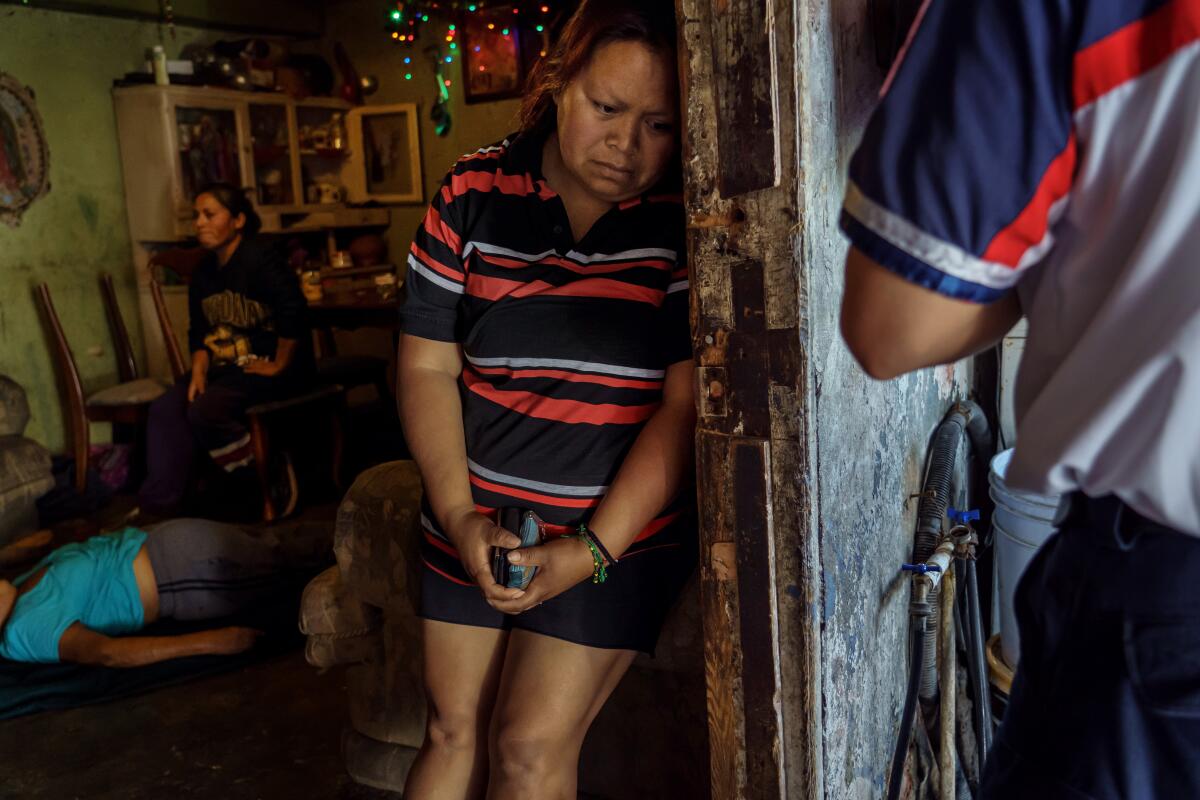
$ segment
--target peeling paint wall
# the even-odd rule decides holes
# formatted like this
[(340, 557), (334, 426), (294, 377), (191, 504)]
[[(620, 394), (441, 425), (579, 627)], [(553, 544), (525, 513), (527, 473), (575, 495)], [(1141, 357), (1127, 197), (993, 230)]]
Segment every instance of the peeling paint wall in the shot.
[[(157, 25), (110, 18), (0, 6), (0, 68), (33, 89), (50, 147), (51, 191), (27, 211), (19, 228), (0, 227), (0, 371), (21, 383), (28, 393), (32, 418), (26, 434), (58, 452), (66, 446), (60, 396), (45, 330), (34, 303), (32, 288), (38, 282), (47, 282), (87, 393), (117, 382), (116, 359), (99, 292), (99, 275), (105, 272), (113, 274), (122, 313), (140, 359), (142, 334), (137, 306), (111, 91), (112, 80), (143, 66), (145, 50), (159, 42)], [(175, 42), (166, 41), (169, 57), (190, 41), (215, 38), (215, 33), (179, 28)], [(107, 426), (95, 426), (93, 441), (108, 436)]]
[(836, 228), (847, 167), (885, 73), (876, 66), (867, 1), (800, 0), (797, 4), (798, 81), (802, 123), (800, 145), (803, 233), (800, 244), (808, 295), (803, 302), (810, 345), (812, 399), (809, 440), (817, 485), (816, 529), (822, 558), (823, 596), (820, 610), (822, 651), (823, 780), (825, 798), (881, 798), (903, 701), (906, 657), (908, 582), (899, 578), (899, 565), (910, 557), (917, 504), (905, 502), (920, 489), (928, 440), (952, 400), (967, 384), (966, 367), (929, 369), (885, 384), (870, 380), (859, 368), (840, 337), (838, 326), (846, 242)]

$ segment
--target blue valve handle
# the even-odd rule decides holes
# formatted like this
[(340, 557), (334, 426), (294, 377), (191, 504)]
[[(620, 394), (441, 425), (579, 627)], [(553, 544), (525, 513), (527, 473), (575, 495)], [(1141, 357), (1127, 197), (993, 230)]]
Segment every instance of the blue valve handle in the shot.
[(907, 563), (903, 563), (901, 569), (905, 571), (913, 572), (922, 575), (931, 572), (940, 572), (941, 568), (936, 565), (932, 565), (924, 563), (913, 564)]
[(965, 510), (958, 510), (951, 507), (947, 509), (947, 515), (950, 520), (958, 524), (966, 524), (971, 521), (977, 521), (981, 518), (979, 509)]

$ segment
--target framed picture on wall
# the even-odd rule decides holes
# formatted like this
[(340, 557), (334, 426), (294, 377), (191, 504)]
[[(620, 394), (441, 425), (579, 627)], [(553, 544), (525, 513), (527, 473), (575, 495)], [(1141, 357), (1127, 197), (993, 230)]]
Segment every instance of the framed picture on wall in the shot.
[(523, 53), (522, 42), (523, 32), (509, 7), (497, 7), (468, 14), (464, 20), (463, 41), (464, 98), (467, 103), (477, 103), (520, 96), (523, 89), (527, 65)]
[(341, 176), (349, 201), (356, 203), (371, 201), (401, 204), (423, 202), (423, 182), (416, 103), (385, 104), (353, 108), (346, 116), (347, 132), (351, 144), (347, 167)]

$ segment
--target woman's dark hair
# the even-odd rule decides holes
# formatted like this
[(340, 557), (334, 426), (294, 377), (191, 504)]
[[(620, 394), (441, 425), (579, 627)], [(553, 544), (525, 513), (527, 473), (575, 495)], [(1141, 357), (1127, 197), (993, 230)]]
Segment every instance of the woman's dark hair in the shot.
[(565, 26), (551, 53), (539, 62), (530, 76), (519, 116), (521, 133), (543, 133), (553, 129), (556, 119), (555, 95), (559, 93), (585, 68), (598, 48), (608, 43), (628, 41), (640, 42), (653, 49), (668, 52), (674, 57), (677, 48), (674, 3), (669, 0), (585, 0)]
[(246, 192), (226, 183), (213, 183), (207, 185), (198, 193), (197, 197), (204, 194), (210, 195), (234, 217), (242, 214), (245, 218), (245, 223), (241, 231), (243, 236), (247, 238), (252, 237), (260, 231), (262, 225), (261, 220), (247, 196)]

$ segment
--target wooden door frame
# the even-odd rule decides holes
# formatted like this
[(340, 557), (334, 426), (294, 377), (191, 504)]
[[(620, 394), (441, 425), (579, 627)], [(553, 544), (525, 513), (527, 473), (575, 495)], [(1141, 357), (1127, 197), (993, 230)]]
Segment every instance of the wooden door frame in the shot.
[(821, 758), (820, 552), (810, 490), (810, 380), (801, 260), (799, 145), (796, 8), (792, 0), (677, 0), (682, 98), (686, 124), (683, 145), (699, 415), (696, 441), (701, 543), (701, 596), (704, 631), (712, 795), (716, 798), (798, 799), (822, 797)]

